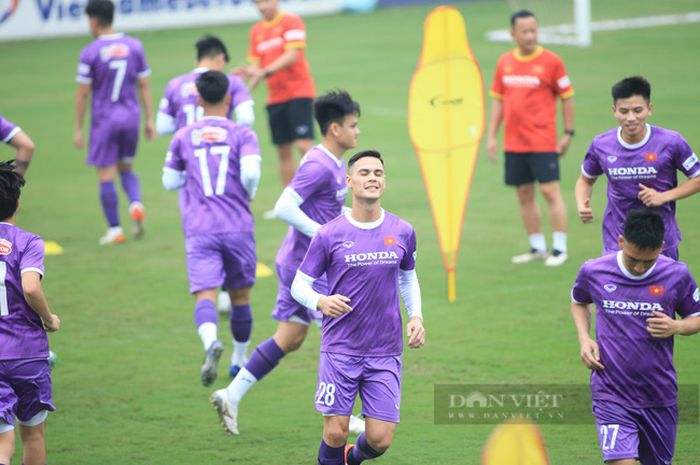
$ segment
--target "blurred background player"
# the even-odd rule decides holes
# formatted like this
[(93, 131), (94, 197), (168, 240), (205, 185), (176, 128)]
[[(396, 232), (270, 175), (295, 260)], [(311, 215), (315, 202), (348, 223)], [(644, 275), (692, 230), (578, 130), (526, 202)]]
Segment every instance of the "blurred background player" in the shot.
[[(223, 72), (230, 59), (225, 45), (218, 37), (206, 35), (195, 43), (195, 48), (197, 52), (197, 67), (192, 71), (172, 79), (168, 84), (161, 100), (156, 121), (156, 131), (162, 135), (174, 132), (185, 126), (200, 120), (203, 115), (203, 108), (197, 105), (198, 96), (195, 81), (205, 71), (211, 70)], [(251, 127), (255, 120), (253, 107), (254, 103), (244, 83), (237, 75), (227, 75), (229, 82), (228, 92), (230, 100), (227, 116), (229, 120), (235, 112), (236, 123)], [(217, 298), (217, 308), (220, 313), (227, 314), (231, 313), (231, 302), (227, 290), (221, 290)]]
[[(505, 123), (505, 183), (516, 188), (522, 220), (528, 235), (531, 250), (527, 253), (512, 257), (512, 262), (518, 264), (544, 258), (547, 266), (559, 266), (567, 260), (567, 211), (560, 189), (559, 157), (564, 156), (572, 140), (574, 133), (573, 88), (562, 61), (556, 54), (538, 45), (538, 22), (533, 13), (522, 9), (511, 16), (511, 35), (518, 47), (499, 58), (490, 94), (493, 98), (488, 135), (488, 156), (494, 163), (497, 155), (497, 143), (496, 136), (501, 123)], [(541, 228), (541, 213), (535, 197), (535, 182), (539, 183), (541, 192), (547, 202), (552, 230), (553, 243), (551, 255), (547, 253), (546, 241)], [(556, 105), (557, 96), (561, 98), (562, 117), (565, 129), (562, 137), (557, 143)]]
[[(156, 122), (157, 132), (162, 135), (174, 132), (185, 126), (200, 120), (203, 115), (203, 109), (197, 105), (198, 94), (195, 83), (196, 79), (204, 72), (210, 70), (223, 72), (230, 59), (225, 45), (218, 37), (207, 35), (196, 41), (197, 60), (196, 68), (192, 71), (171, 79), (166, 88), (161, 100)], [(227, 116), (230, 120), (234, 113), (237, 123), (252, 127), (254, 120), (253, 101), (244, 83), (237, 75), (227, 75), (229, 82), (228, 93), (231, 97)]]
[(147, 78), (150, 74), (142, 44), (138, 39), (113, 31), (114, 4), (109, 0), (90, 0), (86, 7), (91, 33), (96, 39), (81, 51), (77, 77), (78, 87), (75, 99), (76, 119), (75, 123), (74, 144), (82, 150), (83, 144), (82, 125), (88, 99), (92, 91), (92, 111), (87, 164), (96, 167), (100, 186), (100, 200), (109, 228), (104, 236), (99, 239), (100, 244), (119, 244), (125, 242), (125, 236), (119, 220), (118, 201), (115, 179), (119, 173), (122, 186), (130, 202), (129, 211), (134, 224), (134, 236), (138, 238), (143, 234), (144, 211), (139, 180), (132, 168), (137, 147), (140, 119), (140, 111), (137, 99), (137, 87), (145, 114), (144, 123), (145, 137), (150, 140), (155, 137), (150, 87)]
[[(313, 310), (303, 306), (293, 299), (290, 290), (296, 271), (302, 260), (314, 235), (322, 225), (341, 214), (347, 193), (345, 179), (346, 173), (343, 157), (346, 151), (356, 146), (359, 134), (358, 119), (360, 115), (360, 105), (345, 91), (333, 91), (317, 98), (314, 104), (314, 113), (324, 140), (304, 156), (297, 172), (276, 203), (275, 214), (291, 225), (276, 257), (276, 269), (279, 281), (277, 299), (272, 315), (279, 322), (275, 334), (257, 347), (249, 360), (226, 389), (216, 391), (211, 398), (227, 431), (232, 434), (238, 434), (237, 417), (239, 403), (253, 385), (269, 374), (284, 356), (300, 348), (307, 336), (310, 323), (315, 317)], [(321, 279), (317, 284), (318, 292), (325, 292), (325, 280)], [(353, 428), (359, 431), (363, 426), (361, 420), (355, 418)], [(232, 367), (232, 373), (239, 367)]]
[(315, 87), (305, 55), (306, 41), (306, 30), (301, 17), (279, 11), (279, 0), (254, 0), (263, 19), (254, 25), (250, 32), (249, 65), (240, 67), (235, 71), (248, 80), (248, 88), (252, 91), (262, 79), (267, 81), (269, 92), (267, 103), (268, 118), (273, 142), (278, 148), (280, 176), (283, 187), (288, 185), (294, 174), (296, 167), (293, 154), (293, 143), (303, 155), (310, 150), (314, 144), (312, 105), (316, 92)]
[(206, 71), (197, 78), (198, 102), (205, 110), (201, 120), (178, 131), (172, 139), (163, 170), (163, 185), (167, 190), (184, 189), (183, 200), (180, 205), (185, 239), (187, 268), (191, 291), (195, 296), (196, 302), (194, 312), (195, 323), (206, 353), (201, 372), (201, 381), (204, 386), (212, 385), (217, 376), (217, 364), (225, 348), (217, 336), (217, 315), (215, 304), (217, 289), (225, 284), (233, 305), (231, 328), (234, 340), (233, 360), (241, 365), (245, 362), (252, 326), (252, 317), (249, 292), (255, 282), (256, 260), (253, 219), (249, 205), (256, 192), (261, 172), (261, 159), (257, 137), (250, 128), (234, 123), (227, 118), (230, 103), (229, 80), (222, 72)]
[(48, 411), (54, 411), (49, 362), (49, 346), (46, 332), (58, 331), (61, 321), (49, 308), (41, 283), (44, 272), (44, 243), (41, 237), (23, 230), (15, 226), (21, 188), (24, 184), (24, 178), (15, 171), (13, 162), (2, 162), (0, 166), (0, 274), (2, 281), (0, 300), (0, 464), (11, 464), (15, 446), (14, 423), (17, 417), (24, 450), (22, 463), (26, 465), (46, 465), (45, 431), (44, 426)]
[[(657, 212), (664, 219), (665, 233), (663, 254), (675, 260), (679, 258), (678, 246), (682, 238), (675, 216), (676, 208), (675, 201), (700, 192), (700, 162), (686, 140), (678, 132), (647, 124), (647, 118), (652, 115), (651, 86), (644, 78), (638, 76), (624, 79), (614, 85), (612, 91), (614, 117), (618, 120), (619, 126), (595, 137), (588, 150), (581, 168), (582, 173), (576, 183), (575, 194), (579, 217), (584, 224), (592, 221), (593, 214), (590, 202), (593, 186), (599, 175), (607, 175), (608, 184), (608, 200), (603, 219), (603, 254), (619, 250), (618, 241), (627, 212), (647, 206)], [(678, 186), (677, 171), (681, 171), (689, 180)]]
[[(377, 151), (364, 151), (353, 156), (348, 163), (347, 184), (352, 196), (352, 209), (321, 227), (313, 239), (293, 282), (292, 293), (295, 299), (306, 306), (324, 312), (318, 382), (314, 404), (317, 410), (323, 414), (323, 438), (319, 447), (318, 461), (320, 465), (354, 465), (380, 456), (390, 447), (399, 418), (401, 391), (402, 322), (399, 295), (403, 298), (408, 314), (406, 329), (409, 348), (421, 348), (425, 340), (421, 308), (420, 288), (415, 270), (416, 244), (415, 231), (411, 225), (381, 208), (380, 202), (386, 183), (383, 161)], [(358, 393), (362, 401), (362, 412), (366, 420), (366, 432), (358, 436), (356, 445), (346, 447), (350, 414)], [(323, 276), (328, 278), (327, 292), (319, 293), (313, 289), (313, 282)]]
[(16, 149), (15, 162), (15, 170), (24, 176), (28, 168), (35, 150), (34, 142), (31, 139), (22, 129), (0, 115), (0, 140)]
[[(571, 311), (578, 334), (581, 360), (591, 371), (590, 384), (594, 415), (604, 461), (609, 465), (634, 465), (638, 459), (642, 465), (670, 464), (673, 459), (678, 418), (676, 373), (673, 361), (673, 335), (692, 335), (700, 331), (700, 290), (685, 264), (661, 255), (664, 237), (664, 220), (654, 212), (638, 210), (629, 213), (624, 223), (623, 234), (618, 239), (620, 251), (587, 262), (581, 267), (571, 293), (572, 299)], [(595, 340), (590, 337), (591, 303), (596, 305)], [(676, 313), (683, 319), (676, 320)]]

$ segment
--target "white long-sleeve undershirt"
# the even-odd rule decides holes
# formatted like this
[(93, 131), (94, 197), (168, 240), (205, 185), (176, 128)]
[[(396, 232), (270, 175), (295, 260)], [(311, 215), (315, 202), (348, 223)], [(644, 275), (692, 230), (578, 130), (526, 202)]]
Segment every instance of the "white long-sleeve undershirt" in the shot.
[(304, 200), (298, 193), (291, 188), (287, 187), (282, 193), (276, 203), (274, 209), (275, 216), (281, 219), (308, 237), (313, 237), (316, 232), (322, 225), (312, 219), (302, 211), (300, 207)]

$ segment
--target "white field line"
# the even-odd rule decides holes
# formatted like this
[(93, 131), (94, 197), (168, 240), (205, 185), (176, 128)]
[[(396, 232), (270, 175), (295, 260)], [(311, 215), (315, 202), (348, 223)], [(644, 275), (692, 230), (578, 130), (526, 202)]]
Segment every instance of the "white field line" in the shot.
[[(621, 19), (597, 21), (591, 22), (591, 30), (594, 32), (621, 30), (696, 23), (700, 22), (700, 12), (691, 12), (683, 14), (665, 15), (635, 18)], [(574, 24), (564, 24), (561, 25), (541, 27), (539, 37), (540, 42), (545, 43), (551, 43), (577, 45), (577, 40), (575, 36), (576, 30)], [(489, 40), (499, 42), (512, 42), (510, 30), (495, 30), (487, 33), (485, 37)]]

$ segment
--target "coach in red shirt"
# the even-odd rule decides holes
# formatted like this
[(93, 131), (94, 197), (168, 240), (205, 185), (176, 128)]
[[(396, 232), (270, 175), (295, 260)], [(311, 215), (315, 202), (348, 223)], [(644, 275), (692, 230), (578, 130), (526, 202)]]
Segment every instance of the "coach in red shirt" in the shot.
[(251, 28), (248, 58), (250, 65), (238, 68), (235, 72), (249, 79), (248, 87), (251, 92), (263, 80), (267, 81), (269, 92), (267, 103), (267, 110), (273, 143), (277, 146), (280, 162), (280, 175), (284, 187), (290, 182), (295, 172), (295, 165), (292, 148), (295, 143), (303, 155), (313, 147), (314, 139), (312, 105), (316, 92), (315, 87), (305, 55), (306, 41), (306, 30), (302, 19), (295, 15), (279, 11), (278, 0), (255, 0), (256, 6), (264, 18)]
[[(518, 195), (522, 220), (529, 236), (530, 252), (512, 257), (512, 263), (525, 263), (542, 258), (547, 266), (559, 266), (567, 260), (567, 246), (566, 241), (567, 219), (566, 207), (561, 194), (559, 182), (560, 177), (558, 158), (564, 155), (570, 144), (574, 134), (573, 89), (562, 60), (557, 55), (538, 44), (538, 23), (533, 13), (522, 9), (511, 16), (511, 34), (518, 47), (501, 56), (498, 62), (490, 94), (493, 98), (488, 137), (488, 156), (495, 163), (497, 152), (496, 135), (501, 123), (505, 123), (505, 183), (515, 187)], [(553, 235), (553, 244), (551, 254), (547, 250), (546, 241), (541, 228), (541, 213), (535, 199), (535, 182), (539, 183), (541, 191), (548, 205)], [(562, 100), (562, 115), (565, 129), (561, 138), (557, 141), (556, 109), (558, 97)]]

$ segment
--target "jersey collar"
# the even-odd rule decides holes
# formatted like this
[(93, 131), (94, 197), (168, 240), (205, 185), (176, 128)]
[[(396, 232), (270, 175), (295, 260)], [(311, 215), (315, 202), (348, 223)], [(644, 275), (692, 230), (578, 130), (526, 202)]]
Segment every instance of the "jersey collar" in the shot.
[(645, 136), (642, 141), (635, 144), (630, 144), (624, 141), (622, 137), (622, 127), (618, 127), (617, 133), (617, 137), (618, 141), (623, 147), (627, 149), (632, 150), (640, 148), (645, 145), (648, 141), (651, 135), (652, 127), (647, 123), (645, 123), (646, 128), (646, 132)]
[(350, 224), (360, 229), (370, 230), (375, 228), (379, 226), (383, 223), (385, 217), (385, 213), (384, 209), (381, 209), (380, 215), (379, 219), (372, 222), (360, 222), (353, 219), (351, 215), (351, 210), (347, 210), (343, 213)]
[(522, 62), (526, 62), (531, 61), (539, 57), (544, 51), (544, 47), (538, 46), (535, 51), (531, 54), (526, 56), (521, 54), (520, 50), (516, 47), (513, 51), (513, 57), (518, 61)]
[(329, 157), (338, 167), (342, 167), (343, 166), (343, 162), (342, 158), (340, 159), (331, 152), (322, 144), (318, 144), (316, 147)]
[(627, 270), (624, 264), (622, 254), (623, 253), (620, 249), (617, 254), (617, 263), (620, 270), (626, 277), (632, 280), (639, 281), (643, 280), (650, 276), (653, 272), (659, 260), (653, 264), (649, 270), (642, 275), (634, 275)]
[(271, 20), (263, 20), (263, 23), (266, 28), (270, 28), (275, 26), (282, 20), (285, 15), (284, 12), (279, 12), (277, 16)]
[(121, 38), (124, 36), (124, 33), (118, 32), (117, 33), (105, 34), (98, 37), (100, 39), (113, 40)]

